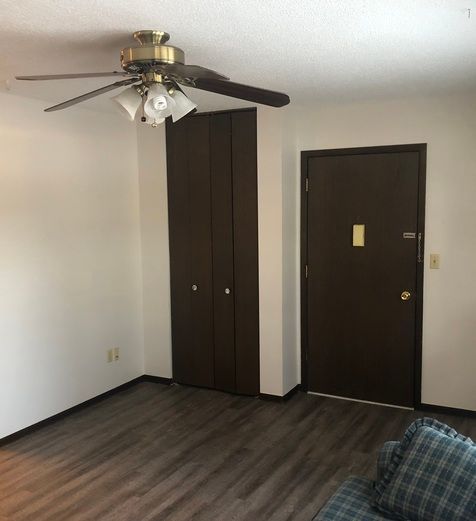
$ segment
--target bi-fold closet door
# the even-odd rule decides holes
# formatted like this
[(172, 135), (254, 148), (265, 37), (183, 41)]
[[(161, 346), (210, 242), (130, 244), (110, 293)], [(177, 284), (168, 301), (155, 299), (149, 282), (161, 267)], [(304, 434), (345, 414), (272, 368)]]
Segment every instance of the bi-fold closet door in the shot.
[(256, 110), (248, 110), (193, 115), (167, 126), (167, 156), (171, 277), (173, 364), (174, 379), (178, 382), (252, 395), (259, 394), (258, 247), (257, 220)]

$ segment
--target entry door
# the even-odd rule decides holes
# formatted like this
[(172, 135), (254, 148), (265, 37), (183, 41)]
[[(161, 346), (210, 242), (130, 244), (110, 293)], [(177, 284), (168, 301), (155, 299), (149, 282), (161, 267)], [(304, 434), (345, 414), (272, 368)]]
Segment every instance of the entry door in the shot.
[(307, 349), (305, 353), (308, 389), (319, 393), (375, 402), (413, 407), (416, 380), (419, 376), (418, 350), (421, 308), (422, 270), (418, 263), (422, 257), (423, 208), (418, 207), (423, 193), (425, 144), (416, 146), (380, 147), (303, 154), (308, 181), (305, 248), (307, 259), (306, 299), (304, 311), (307, 315)]

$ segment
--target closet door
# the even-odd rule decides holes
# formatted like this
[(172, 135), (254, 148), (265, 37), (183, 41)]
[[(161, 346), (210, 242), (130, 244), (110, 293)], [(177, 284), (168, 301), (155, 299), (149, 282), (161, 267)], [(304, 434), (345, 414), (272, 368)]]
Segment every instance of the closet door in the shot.
[(232, 176), (231, 117), (229, 113), (210, 115), (210, 165), (212, 200), (213, 272), (213, 293), (215, 372), (215, 385), (217, 389), (233, 392), (236, 390), (235, 363), (235, 312), (234, 263), (233, 191)]
[(257, 189), (256, 110), (196, 115), (186, 117), (176, 123), (167, 122), (167, 153), (171, 274), (173, 360), (174, 379), (181, 383), (209, 387), (242, 394), (255, 395), (259, 393), (258, 251)]
[(209, 387), (214, 387), (214, 365), (212, 271), (211, 204), (209, 138), (208, 116), (198, 116), (191, 118), (185, 118), (176, 123), (167, 125), (167, 154), (169, 213), (172, 327), (174, 379), (181, 383)]
[(234, 251), (235, 315), (236, 389), (238, 393), (254, 395), (259, 394), (259, 299), (258, 276), (258, 215), (257, 192), (257, 143), (256, 110), (231, 112), (232, 135), (233, 223)]

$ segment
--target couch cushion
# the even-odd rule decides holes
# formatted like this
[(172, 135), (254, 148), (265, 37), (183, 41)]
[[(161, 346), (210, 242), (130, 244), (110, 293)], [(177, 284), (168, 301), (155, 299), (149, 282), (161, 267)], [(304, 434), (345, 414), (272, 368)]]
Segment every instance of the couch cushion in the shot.
[(384, 477), (376, 484), (373, 504), (382, 512), (396, 519), (418, 521), (465, 521), (476, 520), (476, 446), (472, 440), (461, 435), (446, 425), (429, 418), (425, 418), (416, 421), (408, 428), (400, 445), (395, 451)]
[(319, 513), (313, 519), (313, 521), (381, 521), (387, 519), (370, 505), (370, 501), (372, 497), (373, 489), (373, 482), (367, 478), (353, 476), (349, 478), (344, 482)]

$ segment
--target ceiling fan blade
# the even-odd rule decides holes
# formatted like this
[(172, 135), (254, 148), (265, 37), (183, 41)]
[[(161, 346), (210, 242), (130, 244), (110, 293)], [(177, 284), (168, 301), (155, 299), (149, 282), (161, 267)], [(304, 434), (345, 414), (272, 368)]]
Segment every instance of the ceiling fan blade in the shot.
[(199, 89), (236, 98), (258, 103), (275, 107), (281, 107), (290, 103), (290, 97), (286, 94), (232, 82), (212, 79), (198, 79), (194, 81), (194, 86)]
[(127, 72), (119, 71), (115, 71), (111, 72), (84, 73), (72, 74), (39, 75), (31, 76), (16, 76), (15, 79), (20, 80), (36, 81), (41, 80), (56, 80), (67, 79), (88, 78), (99, 77), (124, 76), (128, 76)]
[(139, 78), (128, 78), (128, 79), (111, 84), (82, 95), (45, 109), (45, 112), (50, 112), (59, 110), (64, 109), (76, 104), (87, 100), (102, 94), (120, 87), (127, 86), (142, 80)]
[(169, 74), (173, 76), (177, 76), (184, 79), (197, 79), (202, 78), (222, 80), (228, 80), (229, 78), (213, 70), (196, 65), (188, 65), (176, 63), (156, 66), (163, 74)]

